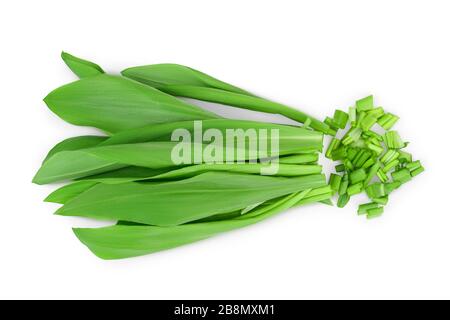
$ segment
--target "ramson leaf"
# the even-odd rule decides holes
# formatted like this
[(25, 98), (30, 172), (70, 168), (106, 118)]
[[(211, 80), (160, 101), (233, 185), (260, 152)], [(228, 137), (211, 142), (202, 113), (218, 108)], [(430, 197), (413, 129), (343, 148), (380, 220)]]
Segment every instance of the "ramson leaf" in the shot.
[(326, 185), (324, 175), (312, 175), (290, 178), (275, 177), (218, 172), (208, 172), (189, 179), (172, 182), (158, 183), (127, 183), (112, 185), (98, 184), (67, 203), (56, 212), (61, 215), (89, 217), (100, 219), (114, 219), (163, 226), (170, 226), (182, 224), (215, 215), (242, 209), (255, 203), (262, 202), (288, 194)]
[(170, 96), (153, 88), (125, 78), (103, 74), (92, 77), (88, 77), (59, 88), (50, 93), (44, 100), (50, 109), (65, 121), (77, 125), (95, 127), (110, 133), (143, 126), (149, 124), (177, 121), (219, 118), (218, 116)]
[(74, 56), (66, 52), (62, 52), (61, 56), (64, 61), (71, 70), (80, 78), (90, 77), (104, 73), (103, 69), (98, 65), (94, 63)]
[(326, 133), (330, 130), (328, 125), (301, 111), (282, 104), (258, 97), (241, 89), (223, 82), (196, 70), (184, 66), (173, 64), (157, 64), (126, 69), (122, 73), (125, 77), (130, 78), (175, 96), (185, 97), (228, 105), (257, 111), (283, 115), (296, 121), (303, 123), (307, 123), (313, 129)]
[(114, 226), (102, 228), (75, 228), (74, 232), (81, 242), (87, 246), (94, 254), (103, 259), (120, 259), (139, 256), (173, 248), (179, 246), (205, 239), (220, 233), (247, 226), (261, 221), (279, 213), (301, 202), (304, 197), (308, 194), (308, 190), (284, 197), (274, 204), (264, 210), (258, 215), (251, 215), (249, 213), (238, 218), (216, 221), (186, 224), (172, 227), (165, 227), (121, 224)]

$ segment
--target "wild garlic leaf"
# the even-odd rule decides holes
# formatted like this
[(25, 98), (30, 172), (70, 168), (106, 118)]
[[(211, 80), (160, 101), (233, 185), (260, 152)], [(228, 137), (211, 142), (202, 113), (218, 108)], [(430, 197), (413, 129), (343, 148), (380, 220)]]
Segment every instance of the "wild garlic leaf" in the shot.
[(161, 175), (165, 173), (177, 169), (171, 168), (167, 168), (155, 169), (143, 167), (133, 166), (123, 168), (103, 173), (89, 176), (78, 179), (80, 181), (89, 181), (109, 184), (113, 184), (145, 180), (152, 178), (152, 177)]
[[(257, 140), (264, 129), (267, 134), (266, 140), (270, 146), (272, 140), (275, 138), (271, 132), (278, 131), (280, 153), (285, 154), (301, 152), (306, 153), (310, 152), (321, 151), (323, 146), (323, 134), (318, 132), (307, 130), (299, 127), (275, 124), (243, 120), (217, 119), (201, 120), (201, 126), (204, 131), (211, 129), (217, 129), (225, 138), (227, 130), (237, 130), (242, 129), (245, 133), (249, 130), (256, 131), (258, 135)], [(178, 122), (150, 125), (119, 132), (109, 138), (101, 145), (109, 145), (135, 143), (154, 141), (170, 141), (172, 133), (175, 129), (186, 129), (193, 136), (195, 125), (199, 123), (198, 121), (184, 121)]]
[[(237, 163), (233, 164), (203, 164), (190, 166), (172, 170), (155, 176), (149, 177), (148, 180), (175, 179), (190, 177), (203, 173), (213, 171), (232, 172), (250, 174), (261, 174), (262, 171), (268, 164), (256, 163), (247, 163), (243, 164)], [(316, 165), (300, 165), (278, 164), (278, 169), (275, 175), (289, 177), (301, 176), (313, 174), (320, 174), (322, 170), (322, 166)]]
[(46, 161), (59, 152), (66, 151), (73, 151), (86, 148), (94, 147), (107, 140), (107, 137), (95, 136), (77, 136), (79, 137), (74, 137), (66, 139), (56, 145), (50, 150), (45, 159), (44, 162)]
[(122, 220), (152, 225), (171, 226), (185, 223), (223, 213), (239, 210), (258, 202), (262, 202), (288, 194), (326, 185), (324, 175), (313, 175), (291, 178), (274, 177), (220, 172), (208, 172), (189, 179), (172, 182), (156, 183), (126, 183), (114, 185), (98, 184), (67, 203), (56, 212), (60, 215)]
[(213, 88), (242, 94), (251, 95), (250, 93), (244, 90), (219, 80), (197, 70), (182, 65), (174, 64), (156, 64), (131, 68), (122, 71), (121, 75), (149, 85), (158, 89), (162, 90), (172, 85), (187, 85), (191, 86)]
[(182, 101), (153, 88), (122, 77), (101, 74), (93, 77), (88, 77), (61, 87), (50, 93), (44, 100), (50, 109), (64, 120), (75, 125), (95, 127), (110, 133), (151, 124), (187, 120), (194, 120), (219, 118), (219, 116)]
[(326, 133), (329, 131), (329, 126), (321, 121), (297, 109), (265, 99), (256, 96), (246, 91), (216, 79), (201, 72), (185, 66), (174, 64), (158, 64), (129, 68), (122, 71), (122, 75), (163, 91), (172, 95), (213, 102), (257, 111), (283, 115), (296, 121), (303, 123), (309, 123), (310, 128)]
[(94, 63), (74, 56), (65, 52), (61, 52), (61, 56), (63, 60), (70, 69), (80, 78), (95, 76), (104, 73), (103, 69), (98, 65)]
[(69, 151), (61, 151), (52, 156), (43, 163), (33, 179), (33, 183), (40, 184), (45, 184), (88, 176), (122, 168), (128, 166), (109, 160), (100, 158), (84, 150), (91, 150), (89, 149), (81, 149), (83, 150)]
[(120, 259), (139, 256), (173, 248), (179, 246), (206, 239), (217, 234), (248, 226), (261, 221), (288, 209), (301, 201), (308, 193), (307, 191), (289, 195), (281, 199), (275, 204), (258, 215), (232, 219), (209, 222), (205, 222), (186, 224), (170, 227), (165, 227), (121, 224), (109, 227), (99, 228), (76, 228), (73, 230), (78, 239), (90, 249), (94, 254), (103, 259)]
[[(138, 166), (156, 169), (175, 166), (171, 158), (171, 153), (177, 142), (168, 142), (172, 131), (177, 128), (184, 128), (191, 132), (194, 132), (194, 121), (185, 121), (171, 124), (162, 124), (123, 131), (106, 140), (102, 137), (88, 138), (77, 138), (62, 143), (62, 146), (57, 146), (42, 166), (33, 181), (38, 184), (42, 184), (69, 179), (77, 179), (130, 166)], [(269, 130), (278, 130), (279, 155), (287, 155), (300, 152), (307, 153), (319, 152), (322, 148), (323, 134), (296, 127), (269, 124), (247, 121), (217, 119), (202, 121), (204, 129), (216, 128), (221, 132), (225, 133), (227, 129), (267, 129), (268, 137), (264, 140), (270, 145), (273, 138)], [(246, 159), (250, 158), (248, 150), (250, 143), (245, 146)], [(83, 144), (92, 146), (92, 147), (76, 150)], [(257, 155), (261, 158), (267, 157), (270, 153)], [(233, 153), (236, 157), (238, 148), (236, 144)], [(225, 153), (229, 148), (225, 148)]]
[(57, 189), (48, 196), (44, 201), (53, 203), (64, 204), (76, 197), (90, 188), (97, 184), (96, 182), (86, 181), (80, 181), (78, 182), (74, 182)]

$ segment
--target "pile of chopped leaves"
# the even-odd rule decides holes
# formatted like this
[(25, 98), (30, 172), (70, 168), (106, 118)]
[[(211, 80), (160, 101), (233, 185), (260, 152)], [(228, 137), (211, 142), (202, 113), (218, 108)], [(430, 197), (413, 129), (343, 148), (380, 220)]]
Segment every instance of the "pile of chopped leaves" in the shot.
[[(333, 137), (326, 151), (325, 157), (340, 162), (335, 168), (336, 173), (331, 173), (329, 182), (334, 192), (338, 194), (338, 207), (343, 208), (354, 195), (365, 192), (369, 198), (371, 202), (359, 205), (358, 214), (365, 215), (370, 219), (382, 215), (384, 208), (388, 203), (390, 194), (417, 175), (425, 170), (419, 159), (414, 161), (412, 155), (403, 149), (409, 144), (403, 141), (398, 132), (392, 129), (399, 119), (396, 115), (387, 112), (381, 107), (374, 107), (373, 96), (369, 96), (355, 102), (355, 106), (350, 107), (348, 113), (341, 110), (336, 110), (333, 118), (327, 117), (324, 122), (331, 127), (330, 133)], [(348, 128), (341, 139), (335, 137), (339, 130), (344, 130)], [(375, 129), (377, 124), (382, 132), (378, 134)]]

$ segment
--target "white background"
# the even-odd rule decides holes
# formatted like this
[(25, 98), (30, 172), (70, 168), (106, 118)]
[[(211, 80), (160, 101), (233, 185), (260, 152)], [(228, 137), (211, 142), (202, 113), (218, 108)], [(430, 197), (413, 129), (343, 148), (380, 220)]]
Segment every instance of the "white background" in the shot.
[[(0, 8), (1, 49), (0, 54), (1, 149), (0, 256), (0, 298), (177, 298), (181, 299), (250, 298), (326, 299), (337, 298), (450, 298), (449, 135), (450, 25), (448, 1), (320, 1), (210, 1), (80, 1), (1, 1)], [(75, 79), (59, 59), (61, 49), (94, 61), (111, 73), (130, 66), (166, 62), (186, 64), (256, 93), (303, 109), (321, 118), (332, 114), (335, 108), (346, 108), (359, 98), (374, 93), (377, 103), (401, 117), (397, 128), (410, 144), (408, 150), (422, 160), (428, 170), (394, 194), (382, 218), (370, 222), (356, 215), (357, 199), (344, 209), (315, 205), (295, 209), (263, 223), (192, 245), (140, 258), (118, 261), (102, 261), (91, 254), (72, 234), (71, 227), (90, 225), (86, 221), (51, 215), (57, 206), (41, 202), (55, 186), (36, 186), (30, 182), (47, 151), (62, 138), (94, 132), (90, 129), (68, 125), (49, 112), (41, 99), (51, 90)]]

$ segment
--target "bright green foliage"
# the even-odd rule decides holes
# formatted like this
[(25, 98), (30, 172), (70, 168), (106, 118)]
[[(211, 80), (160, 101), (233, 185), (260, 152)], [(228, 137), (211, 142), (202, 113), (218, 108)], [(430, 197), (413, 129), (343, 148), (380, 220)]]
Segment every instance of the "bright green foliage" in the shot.
[[(56, 214), (118, 221), (114, 226), (92, 229), (74, 228), (75, 235), (95, 254), (103, 259), (116, 259), (133, 257), (168, 249), (207, 238), (219, 233), (251, 225), (293, 207), (317, 202), (332, 205), (331, 196), (338, 194), (337, 207), (345, 207), (352, 196), (365, 191), (372, 202), (359, 206), (358, 213), (370, 219), (381, 216), (390, 194), (424, 170), (422, 164), (402, 149), (407, 145), (396, 131), (389, 131), (399, 118), (374, 105), (373, 96), (358, 100), (348, 113), (338, 110), (322, 122), (301, 111), (257, 96), (191, 68), (174, 64), (162, 64), (131, 68), (121, 72), (124, 77), (108, 75), (95, 63), (62, 52), (63, 61), (81, 80), (56, 89), (45, 98), (48, 107), (62, 119), (72, 124), (96, 127), (110, 136), (83, 136), (66, 139), (51, 149), (33, 180), (39, 184), (68, 180), (72, 182), (52, 192), (44, 201), (63, 204)], [(172, 134), (178, 128), (194, 137), (197, 130), (214, 129), (223, 136), (227, 136), (228, 130), (266, 130), (267, 136), (247, 136), (246, 145), (225, 145), (220, 153), (222, 158), (213, 163), (205, 162), (201, 156), (208, 143), (204, 141), (172, 141)], [(302, 123), (302, 127), (226, 119), (175, 98), (186, 97), (263, 112), (280, 114)], [(325, 157), (340, 161), (327, 184), (318, 161), (323, 142), (323, 132), (334, 137), (325, 153)], [(173, 150), (178, 146), (188, 153), (187, 162), (173, 163)], [(278, 157), (278, 170), (274, 175), (264, 176), (263, 170), (270, 166), (270, 157)], [(253, 147), (262, 141), (268, 148), (268, 152), (255, 153)], [(381, 135), (372, 130), (376, 122), (387, 131)], [(350, 123), (350, 128), (341, 140), (335, 136)], [(276, 143), (279, 153), (270, 153), (270, 146)], [(279, 138), (270, 136), (275, 129)]]
[(327, 133), (329, 129), (328, 125), (298, 110), (285, 105), (261, 98), (249, 93), (246, 91), (214, 78), (201, 72), (185, 66), (174, 64), (157, 64), (130, 68), (122, 71), (122, 75), (172, 95), (219, 103), (262, 112), (280, 114), (299, 122), (303, 123), (308, 122), (310, 127), (321, 132)]
[(80, 78), (90, 77), (105, 73), (102, 68), (96, 64), (91, 62), (74, 56), (66, 52), (62, 52), (61, 56), (64, 61), (71, 70)]
[(60, 152), (65, 151), (71, 151), (88, 148), (96, 146), (104, 142), (108, 139), (107, 137), (95, 136), (81, 136), (77, 137), (74, 137), (66, 139), (54, 146), (49, 152), (44, 160), (44, 162), (51, 158), (54, 155)]
[(165, 227), (138, 225), (118, 225), (109, 227), (89, 229), (83, 228), (73, 229), (76, 235), (94, 254), (103, 259), (121, 259), (131, 257), (139, 256), (173, 248), (179, 246), (208, 238), (214, 235), (247, 226), (264, 220), (294, 206), (304, 205), (310, 202), (313, 197), (307, 198), (314, 190), (310, 191), (306, 190), (305, 191), (286, 196), (274, 203), (261, 206), (242, 216), (229, 219), (207, 222), (201, 222), (186, 224), (170, 227)]
[(182, 101), (148, 86), (120, 77), (103, 74), (93, 77), (88, 77), (61, 87), (50, 93), (44, 100), (50, 109), (65, 121), (76, 125), (96, 127), (109, 133), (113, 133), (150, 124), (162, 123), (187, 120), (195, 120), (219, 118), (218, 116)]
[[(89, 141), (90, 145), (85, 149), (86, 142), (74, 145), (70, 140), (56, 147), (60, 152), (52, 151), (36, 175), (33, 181), (39, 184), (43, 184), (70, 179), (77, 179), (100, 174), (131, 166), (137, 166), (155, 169), (169, 168), (174, 166), (171, 156), (172, 151), (177, 142), (170, 142), (171, 133), (176, 128), (183, 128), (190, 132), (194, 132), (194, 121), (188, 121), (168, 124), (162, 124), (123, 131), (106, 140), (102, 138), (83, 138)], [(225, 134), (227, 129), (265, 129), (269, 131), (275, 129), (279, 131), (279, 155), (288, 155), (300, 152), (314, 153), (321, 150), (323, 137), (321, 133), (296, 127), (237, 120), (216, 119), (201, 121), (204, 129), (214, 128)], [(238, 151), (243, 149), (236, 145), (233, 149), (224, 147), (223, 155), (225, 163), (226, 154), (231, 152), (237, 161)], [(250, 160), (252, 155), (249, 150), (252, 140), (248, 139), (244, 152), (245, 159)], [(269, 154), (256, 155), (256, 159), (267, 158)], [(272, 137), (268, 131), (267, 142), (270, 146)], [(191, 145), (191, 157), (194, 157), (195, 146)]]
[[(302, 177), (288, 178), (218, 172), (208, 172), (191, 178), (172, 182), (150, 183), (97, 184), (69, 202), (57, 211), (58, 215), (88, 217), (100, 219), (113, 219), (162, 226), (173, 226), (220, 214), (242, 209), (253, 204), (262, 202), (292, 193), (320, 187), (326, 184), (323, 175), (311, 175)], [(205, 201), (205, 192), (209, 201)]]
[(313, 153), (309, 154), (301, 154), (286, 156), (280, 158), (279, 161), (282, 164), (315, 164), (319, 161), (318, 160), (319, 157), (317, 153)]
[(74, 182), (70, 184), (64, 186), (56, 190), (49, 195), (44, 201), (49, 202), (64, 204), (69, 201), (73, 199), (89, 189), (97, 184), (97, 182), (85, 181), (80, 181), (78, 182)]

